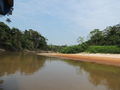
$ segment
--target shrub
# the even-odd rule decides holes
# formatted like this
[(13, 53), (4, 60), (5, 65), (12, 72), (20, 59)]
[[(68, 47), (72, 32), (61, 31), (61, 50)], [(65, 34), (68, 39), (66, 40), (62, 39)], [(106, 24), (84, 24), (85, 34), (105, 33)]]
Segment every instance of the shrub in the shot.
[(116, 46), (90, 46), (86, 51), (86, 52), (93, 53), (114, 53), (115, 54), (120, 53), (120, 47)]
[(61, 50), (60, 52), (63, 53), (77, 53), (84, 52), (87, 48), (88, 47), (86, 43), (84, 43), (80, 45), (75, 45), (66, 47)]

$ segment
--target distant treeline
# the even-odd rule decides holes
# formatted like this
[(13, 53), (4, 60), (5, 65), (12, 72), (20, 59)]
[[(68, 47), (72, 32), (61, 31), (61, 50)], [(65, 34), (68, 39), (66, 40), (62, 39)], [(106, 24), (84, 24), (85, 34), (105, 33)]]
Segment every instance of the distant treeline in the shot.
[(47, 45), (47, 41), (46, 43), (47, 39), (46, 38), (36, 31), (31, 29), (23, 31), (23, 32), (20, 30), (16, 28), (10, 28), (9, 26), (2, 22), (0, 22), (0, 48), (6, 49), (7, 50), (11, 50), (18, 51), (26, 49), (30, 50), (34, 50), (38, 49), (42, 50), (46, 49)]
[(87, 41), (85, 42), (88, 43), (90, 45), (103, 45), (101, 46), (105, 45), (103, 46), (108, 45), (113, 45), (120, 46), (120, 24), (114, 26), (110, 26), (108, 27), (102, 31), (98, 29), (96, 29), (90, 32), (90, 39)]
[(66, 45), (60, 45), (62, 46), (58, 45), (48, 45), (47, 48), (48, 51), (59, 52), (64, 48), (68, 46)]
[(78, 53), (83, 52), (98, 53), (120, 53), (120, 24), (114, 26), (110, 26), (103, 30), (98, 29), (94, 29), (94, 30), (90, 32), (89, 37), (90, 38), (86, 41), (83, 41), (84, 39), (80, 37), (79, 39), (80, 43), (79, 45), (75, 45), (66, 47), (61, 49), (60, 52), (65, 53)]
[(120, 24), (114, 26), (110, 26), (103, 30), (98, 29), (94, 29), (94, 30), (90, 32), (88, 41), (87, 39), (85, 42), (84, 39), (81, 37), (78, 39), (79, 43), (78, 45), (69, 46), (65, 45), (61, 46), (57, 45), (47, 45), (47, 39), (39, 33), (36, 31), (31, 29), (23, 31), (20, 30), (16, 28), (10, 28), (9, 26), (2, 22), (0, 22), (0, 48), (8, 50), (19, 51), (27, 49), (28, 50), (45, 50), (57, 52), (66, 53), (78, 53), (82, 52), (99, 53), (120, 53)]

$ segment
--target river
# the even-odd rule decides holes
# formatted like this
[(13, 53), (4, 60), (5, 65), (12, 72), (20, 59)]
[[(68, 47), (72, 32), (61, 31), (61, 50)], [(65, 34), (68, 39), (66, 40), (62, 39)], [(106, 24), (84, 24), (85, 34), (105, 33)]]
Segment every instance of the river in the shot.
[(107, 65), (103, 65), (94, 63), (84, 62), (77, 61), (67, 60), (56, 58), (47, 57), (35, 55), (36, 54), (17, 53), (9, 53), (11, 52), (7, 53), (0, 54), (0, 90), (120, 90), (120, 67), (116, 67)]

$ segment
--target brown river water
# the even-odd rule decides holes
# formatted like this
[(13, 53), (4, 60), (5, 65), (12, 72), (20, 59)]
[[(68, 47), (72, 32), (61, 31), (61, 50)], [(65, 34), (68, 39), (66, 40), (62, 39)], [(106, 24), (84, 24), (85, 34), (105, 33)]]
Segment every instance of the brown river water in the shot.
[(82, 62), (78, 61), (66, 60), (57, 58), (45, 57), (32, 54), (18, 53), (3, 53), (5, 54), (0, 54), (0, 90), (120, 90), (120, 67), (116, 67), (112, 66), (102, 65), (94, 63)]

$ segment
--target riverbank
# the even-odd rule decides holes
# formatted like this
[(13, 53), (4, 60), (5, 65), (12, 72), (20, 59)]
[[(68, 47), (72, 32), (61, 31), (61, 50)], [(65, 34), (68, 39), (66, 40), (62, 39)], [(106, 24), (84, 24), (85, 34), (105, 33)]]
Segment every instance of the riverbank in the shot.
[(52, 57), (57, 57), (65, 59), (69, 59), (73, 60), (82, 61), (93, 62), (101, 64), (105, 64), (117, 66), (120, 66), (120, 54), (90, 54), (84, 53), (72, 54), (68, 54), (54, 53), (38, 53), (38, 55), (40, 55)]

